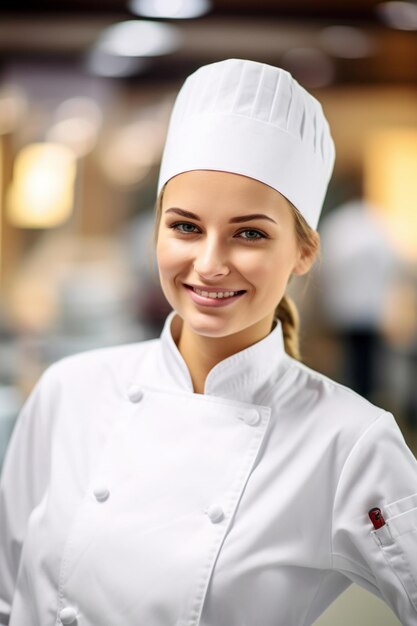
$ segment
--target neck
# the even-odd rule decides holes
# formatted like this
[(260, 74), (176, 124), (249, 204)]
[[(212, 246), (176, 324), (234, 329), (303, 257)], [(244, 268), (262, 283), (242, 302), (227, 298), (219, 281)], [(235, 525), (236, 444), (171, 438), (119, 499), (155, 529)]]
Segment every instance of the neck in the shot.
[(209, 337), (195, 333), (186, 323), (182, 322), (178, 338), (175, 342), (189, 370), (193, 385), (194, 392), (204, 394), (205, 381), (210, 370), (223, 360), (236, 353), (241, 351), (259, 341), (271, 332), (273, 318), (269, 316), (250, 327), (225, 337)]

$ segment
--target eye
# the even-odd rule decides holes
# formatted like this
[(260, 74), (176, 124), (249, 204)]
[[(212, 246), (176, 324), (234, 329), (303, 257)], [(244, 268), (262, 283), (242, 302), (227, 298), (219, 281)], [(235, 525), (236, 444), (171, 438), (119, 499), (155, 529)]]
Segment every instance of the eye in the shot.
[(169, 226), (169, 228), (170, 228), (184, 234), (193, 233), (196, 231), (188, 230), (183, 230), (178, 227), (183, 226), (188, 226), (192, 228), (196, 228), (193, 224), (186, 222), (176, 222)]
[(257, 241), (261, 239), (266, 239), (266, 234), (265, 236), (262, 232), (255, 229), (246, 229), (237, 234), (241, 235), (243, 233), (254, 233), (258, 236), (254, 237), (243, 237), (244, 240), (250, 242)]

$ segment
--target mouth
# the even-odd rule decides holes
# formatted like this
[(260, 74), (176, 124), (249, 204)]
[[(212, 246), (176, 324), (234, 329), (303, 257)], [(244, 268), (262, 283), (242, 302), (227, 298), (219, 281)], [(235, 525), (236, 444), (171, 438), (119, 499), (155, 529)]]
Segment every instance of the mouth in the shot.
[(191, 291), (205, 298), (216, 300), (221, 300), (231, 298), (242, 295), (244, 293), (246, 293), (246, 290), (229, 290), (222, 288), (215, 289), (211, 288), (200, 289), (196, 287), (184, 283), (184, 286)]

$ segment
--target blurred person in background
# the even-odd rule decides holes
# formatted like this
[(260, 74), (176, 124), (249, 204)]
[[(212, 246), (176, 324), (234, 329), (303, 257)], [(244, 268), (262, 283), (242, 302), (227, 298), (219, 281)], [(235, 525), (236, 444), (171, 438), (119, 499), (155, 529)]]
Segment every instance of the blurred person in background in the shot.
[(375, 400), (382, 380), (380, 368), (383, 347), (382, 324), (385, 303), (400, 262), (392, 250), (376, 217), (377, 212), (364, 201), (358, 198), (345, 203), (334, 210), (323, 219), (320, 227), (321, 247), (323, 261), (318, 272), (320, 291), (319, 303), (323, 318), (334, 336), (342, 345), (345, 368), (343, 375), (343, 382), (368, 399)]
[(320, 104), (283, 69), (250, 60), (230, 59), (200, 67), (184, 83), (174, 105), (160, 171), (156, 209), (155, 241), (160, 283), (171, 308), (159, 339), (85, 352), (58, 361), (45, 371), (20, 414), (7, 453), (0, 485), (0, 623), (15, 626), (46, 624), (199, 626), (295, 626), (311, 624), (353, 580), (386, 601), (404, 625), (417, 625), (417, 462), (405, 442), (393, 416), (347, 388), (306, 367), (299, 361), (297, 312), (285, 292), (290, 276), (307, 274), (313, 264), (320, 244), (316, 227), (334, 163), (334, 144)]

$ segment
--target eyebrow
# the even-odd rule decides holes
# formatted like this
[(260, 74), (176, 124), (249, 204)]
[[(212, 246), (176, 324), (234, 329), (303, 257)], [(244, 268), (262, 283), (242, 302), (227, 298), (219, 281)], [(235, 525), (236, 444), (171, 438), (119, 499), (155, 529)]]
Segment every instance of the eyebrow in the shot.
[[(247, 214), (249, 215), (238, 216), (234, 217), (229, 220), (229, 223), (239, 223), (259, 219), (265, 219), (270, 221), (276, 224), (275, 220), (268, 216), (263, 214)], [(185, 217), (199, 221), (201, 221), (199, 216), (194, 213), (175, 207), (173, 207), (166, 210), (165, 214), (171, 213), (175, 213)]]

